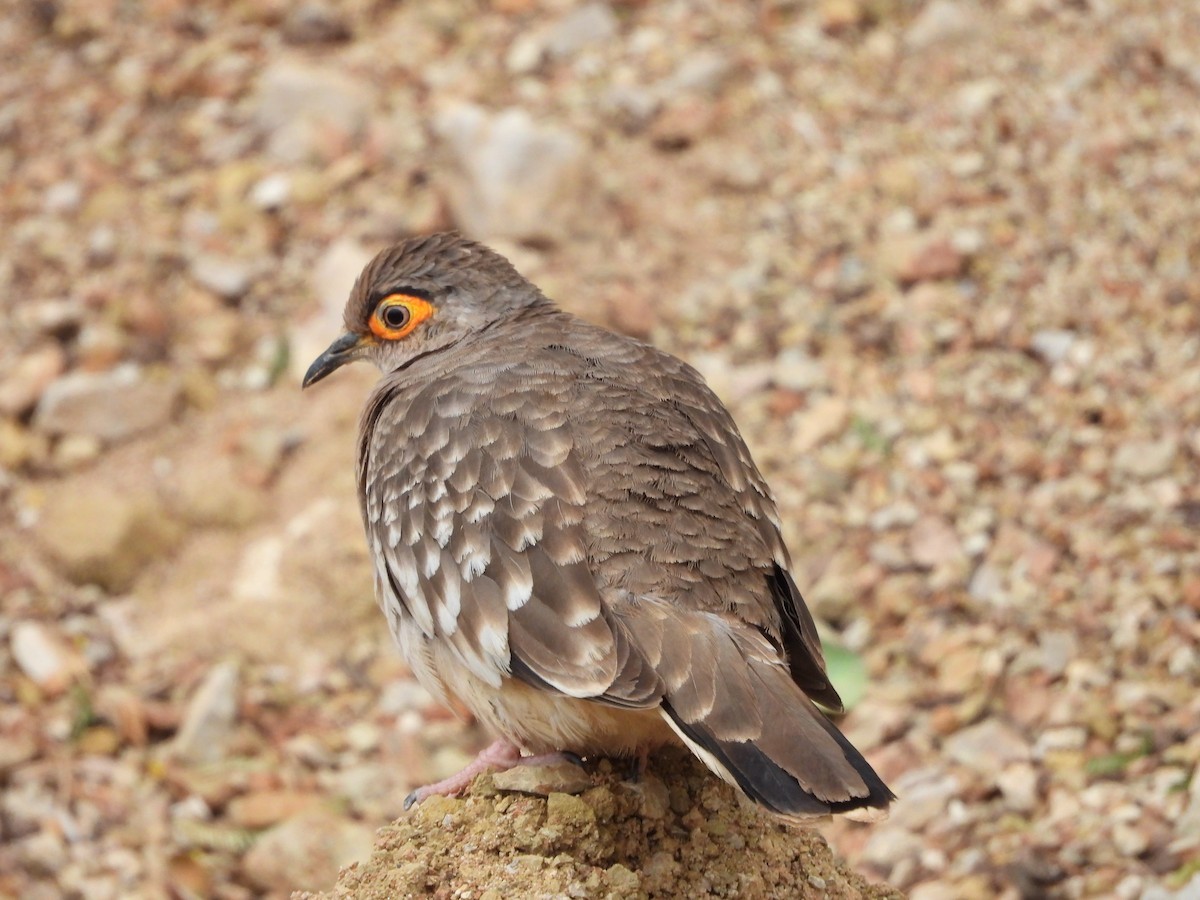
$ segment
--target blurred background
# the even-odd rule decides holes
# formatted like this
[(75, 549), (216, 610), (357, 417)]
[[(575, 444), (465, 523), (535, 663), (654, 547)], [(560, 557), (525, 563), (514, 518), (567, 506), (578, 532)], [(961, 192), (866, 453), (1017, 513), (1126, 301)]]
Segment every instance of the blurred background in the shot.
[(851, 864), (920, 898), (1196, 897), (1200, 887), (1200, 8), (1189, 0), (663, 0), (350, 0), (193, 3), (183, 0), (9, 0), (0, 30), (0, 897), (257, 897), (331, 886), (339, 864), (361, 857), (412, 786), (456, 770), (484, 739), (412, 682), (375, 607), (352, 481), (356, 415), (375, 373), (356, 366), (301, 396), (298, 375), (337, 332), (347, 288), (375, 250), (409, 234), (454, 227), (492, 243), (566, 308), (687, 357), (728, 403), (777, 495), (801, 586), (836, 650), (834, 679), (855, 705), (841, 724), (901, 797), (887, 824), (820, 826)]

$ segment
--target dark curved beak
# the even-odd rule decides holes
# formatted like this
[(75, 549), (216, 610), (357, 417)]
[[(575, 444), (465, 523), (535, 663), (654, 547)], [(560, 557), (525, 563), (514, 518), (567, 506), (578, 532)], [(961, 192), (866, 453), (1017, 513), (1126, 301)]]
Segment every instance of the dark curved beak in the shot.
[(310, 366), (305, 375), (302, 382), (302, 389), (306, 388), (319, 381), (343, 365), (356, 359), (361, 345), (361, 340), (358, 335), (351, 333), (346, 333), (337, 338)]

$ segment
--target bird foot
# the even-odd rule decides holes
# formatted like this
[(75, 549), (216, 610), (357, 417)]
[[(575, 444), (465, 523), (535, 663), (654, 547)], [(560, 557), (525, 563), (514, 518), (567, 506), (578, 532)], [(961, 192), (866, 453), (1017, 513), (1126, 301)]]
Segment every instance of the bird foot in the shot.
[(565, 761), (583, 767), (583, 759), (577, 755), (566, 751), (523, 757), (518, 746), (500, 738), (481, 751), (473, 761), (456, 774), (440, 781), (417, 788), (406, 797), (403, 806), (406, 811), (412, 806), (432, 796), (456, 796), (464, 792), (479, 774), (492, 771), (506, 771), (520, 765), (551, 765)]
[(648, 764), (649, 754), (649, 749), (642, 749), (633, 756), (625, 760), (627, 767), (625, 771), (625, 779), (632, 784), (638, 784), (645, 773)]
[(519, 764), (522, 758), (519, 747), (504, 739), (499, 739), (479, 752), (473, 761), (456, 774), (437, 782), (419, 787), (410, 793), (403, 802), (405, 810), (431, 796), (455, 796), (465, 791), (479, 774), (490, 771), (505, 771)]

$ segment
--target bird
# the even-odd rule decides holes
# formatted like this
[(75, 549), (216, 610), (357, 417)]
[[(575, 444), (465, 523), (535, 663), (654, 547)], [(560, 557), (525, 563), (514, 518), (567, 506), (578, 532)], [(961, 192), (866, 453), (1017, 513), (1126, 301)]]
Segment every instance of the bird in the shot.
[(837, 813), (868, 821), (883, 818), (894, 796), (868, 762), (818, 707), (841, 712), (843, 704), (829, 678), (815, 624), (793, 577), (775, 502), (728, 410), (693, 367), (654, 346), (586, 321), (559, 308), (499, 253), (456, 232), (411, 237), (378, 253), (356, 279), (344, 310), (344, 331), (312, 362), (301, 383), (307, 389), (350, 361), (369, 360), (382, 371), (362, 410), (357, 443), (357, 489), (379, 605), (414, 677), (442, 703), (463, 705), (496, 738), (460, 774), (413, 791), (405, 807), (437, 794), (461, 794), (477, 774), (555, 758), (607, 757), (644, 765), (648, 754), (666, 744), (685, 744), (711, 771), (773, 814), (792, 821)]

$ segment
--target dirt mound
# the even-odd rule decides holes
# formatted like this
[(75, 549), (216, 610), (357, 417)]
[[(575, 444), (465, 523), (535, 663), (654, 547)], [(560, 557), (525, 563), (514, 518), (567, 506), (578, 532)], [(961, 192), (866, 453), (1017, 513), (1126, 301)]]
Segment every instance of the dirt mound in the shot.
[(553, 790), (552, 776), (537, 791), (545, 796), (498, 791), (491, 776), (480, 777), (466, 798), (433, 797), (380, 832), (371, 860), (345, 869), (332, 893), (304, 897), (397, 898), (415, 896), (475, 897), (486, 900), (515, 897), (676, 898), (680, 897), (799, 898), (891, 898), (904, 896), (892, 888), (873, 886), (835, 857), (816, 830), (786, 825), (750, 806), (683, 752), (663, 753), (637, 783), (630, 783), (605, 760), (593, 774), (593, 785), (577, 796)]

